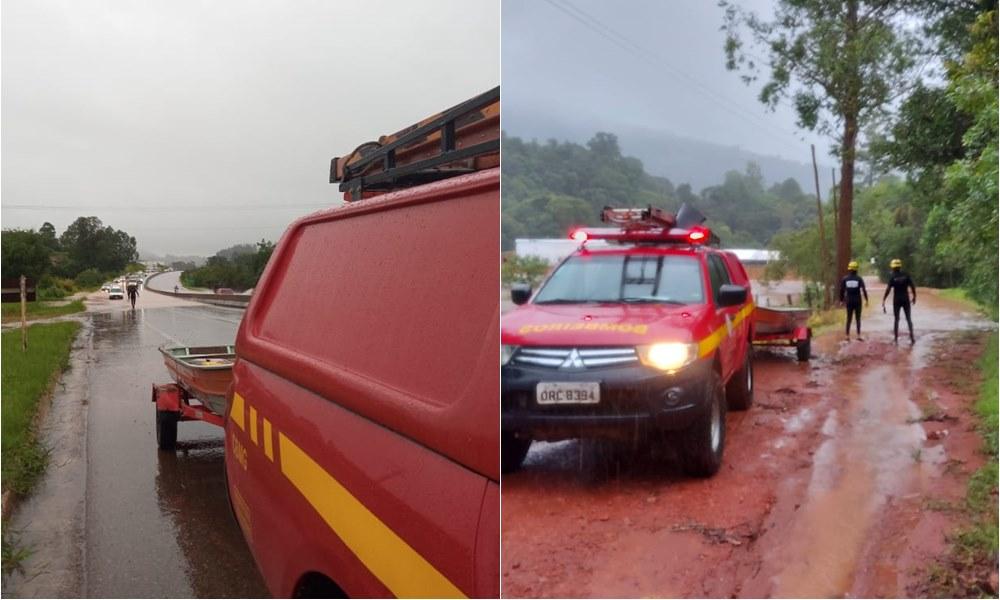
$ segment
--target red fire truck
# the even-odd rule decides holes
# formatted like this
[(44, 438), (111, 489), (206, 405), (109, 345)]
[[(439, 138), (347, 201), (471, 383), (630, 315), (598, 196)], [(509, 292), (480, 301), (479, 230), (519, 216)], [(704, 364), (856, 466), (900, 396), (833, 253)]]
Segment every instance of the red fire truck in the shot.
[(696, 476), (710, 476), (718, 470), (724, 453), (726, 408), (747, 409), (753, 401), (752, 301), (747, 274), (735, 254), (719, 249), (717, 237), (701, 225), (705, 217), (683, 206), (677, 216), (655, 209), (605, 209), (601, 218), (613, 227), (575, 230), (571, 237), (582, 245), (553, 271), (534, 296), (526, 286), (512, 288), (512, 300), (521, 307), (505, 315), (502, 324), (502, 462), (505, 472), (519, 468), (532, 441), (574, 438), (606, 438), (644, 439), (672, 432), (687, 470)]
[(301, 218), (286, 230), (263, 274), (239, 328), (225, 430), (227, 481), (234, 513), (271, 593), (277, 597), (394, 596), (444, 597), (499, 596), (499, 431), (497, 350), (499, 346), (499, 309), (496, 298), (499, 245), (499, 92), (497, 88), (331, 162), (331, 178), (345, 194), (346, 205)]

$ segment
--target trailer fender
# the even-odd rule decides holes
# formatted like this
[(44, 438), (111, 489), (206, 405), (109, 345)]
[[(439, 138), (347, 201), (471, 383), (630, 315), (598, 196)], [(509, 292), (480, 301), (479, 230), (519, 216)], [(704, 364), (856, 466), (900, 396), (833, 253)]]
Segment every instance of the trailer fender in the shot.
[(183, 391), (177, 384), (167, 384), (159, 385), (153, 384), (152, 389), (152, 400), (156, 405), (156, 410), (160, 411), (175, 412), (180, 412), (182, 403)]

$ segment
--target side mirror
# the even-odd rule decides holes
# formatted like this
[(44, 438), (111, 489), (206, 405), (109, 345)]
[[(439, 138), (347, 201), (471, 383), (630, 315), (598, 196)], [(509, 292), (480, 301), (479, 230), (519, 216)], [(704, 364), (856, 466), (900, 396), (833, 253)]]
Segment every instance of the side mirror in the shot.
[(525, 304), (531, 298), (532, 290), (530, 284), (522, 283), (517, 283), (512, 285), (511, 292), (511, 298), (514, 304), (519, 305)]
[(743, 286), (728, 284), (722, 284), (720, 288), (717, 301), (720, 307), (736, 306), (745, 303), (747, 296), (747, 288)]

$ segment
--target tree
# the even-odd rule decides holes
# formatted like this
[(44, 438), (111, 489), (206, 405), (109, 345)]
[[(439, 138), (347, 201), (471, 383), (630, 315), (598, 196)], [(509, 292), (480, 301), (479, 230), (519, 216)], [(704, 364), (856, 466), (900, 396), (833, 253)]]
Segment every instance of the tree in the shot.
[(60, 243), (68, 256), (67, 274), (74, 276), (78, 273), (89, 268), (95, 268), (99, 271), (107, 273), (121, 272), (128, 263), (138, 260), (138, 256), (136, 239), (123, 231), (104, 226), (98, 217), (80, 217), (73, 222), (60, 237)]
[(45, 245), (53, 251), (58, 251), (60, 248), (55, 228), (50, 222), (46, 222), (39, 228), (39, 233), (42, 238)]
[(770, 72), (768, 81), (762, 86), (759, 99), (773, 109), (782, 98), (791, 97), (801, 127), (834, 135), (841, 164), (838, 216), (839, 229), (836, 247), (836, 272), (843, 274), (850, 259), (855, 167), (859, 130), (883, 116), (888, 104), (906, 88), (918, 45), (914, 37), (906, 32), (896, 19), (907, 4), (888, 0), (777, 0), (773, 20), (767, 21), (734, 5), (728, 0), (722, 0), (725, 16), (727, 69), (744, 71), (743, 80), (749, 84), (757, 81), (759, 70), (757, 60), (744, 48), (743, 31), (749, 32), (752, 46), (761, 47), (767, 55)]
[(45, 244), (44, 236), (32, 230), (11, 229), (0, 232), (0, 257), (2, 257), (2, 278), (17, 278), (23, 275), (38, 281), (49, 270), (51, 249)]

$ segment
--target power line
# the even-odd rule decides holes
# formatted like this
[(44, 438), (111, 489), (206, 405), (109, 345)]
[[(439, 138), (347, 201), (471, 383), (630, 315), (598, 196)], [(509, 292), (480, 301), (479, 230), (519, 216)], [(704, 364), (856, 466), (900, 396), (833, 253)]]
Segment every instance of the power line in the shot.
[(549, 4), (560, 11), (627, 52), (656, 65), (681, 78), (686, 80), (699, 89), (722, 109), (737, 117), (753, 121), (764, 128), (772, 138), (785, 144), (789, 142), (787, 138), (775, 136), (770, 130), (776, 131), (787, 136), (798, 137), (796, 134), (762, 119), (758, 116), (726, 98), (698, 79), (680, 70), (669, 63), (660, 55), (641, 46), (602, 22), (597, 18), (576, 6), (568, 0), (544, 0)]

